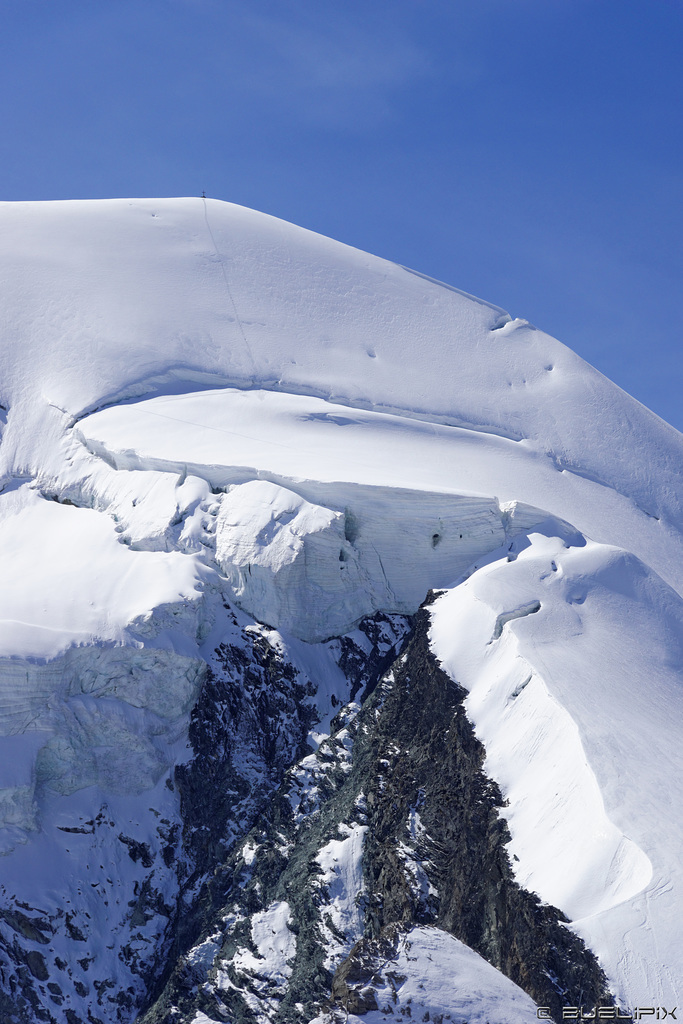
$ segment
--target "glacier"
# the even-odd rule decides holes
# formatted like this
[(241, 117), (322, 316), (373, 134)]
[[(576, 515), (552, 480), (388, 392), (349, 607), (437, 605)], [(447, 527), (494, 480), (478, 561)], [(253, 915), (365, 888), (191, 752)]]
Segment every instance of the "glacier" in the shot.
[[(0, 1012), (8, 1024), (193, 1024), (234, 1021), (330, 1024), (345, 1019), (535, 1020), (539, 1004), (561, 1019), (562, 1005), (675, 1008), (682, 991), (680, 815), (683, 675), (683, 437), (556, 340), (502, 309), (403, 267), (259, 213), (214, 199), (0, 203), (0, 565)], [(450, 804), (458, 829), (447, 829), (438, 812)], [(470, 868), (458, 837), (471, 831)]]

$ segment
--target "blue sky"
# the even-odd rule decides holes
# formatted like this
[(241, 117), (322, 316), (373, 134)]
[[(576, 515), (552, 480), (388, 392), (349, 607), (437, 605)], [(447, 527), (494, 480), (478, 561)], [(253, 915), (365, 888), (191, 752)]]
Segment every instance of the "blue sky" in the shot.
[(0, 0), (0, 200), (206, 194), (263, 210), (409, 266), (490, 300), (552, 333), (679, 429), (683, 429), (683, 331), (680, 312), (683, 218), (683, 2), (677, 0), (223, 0)]

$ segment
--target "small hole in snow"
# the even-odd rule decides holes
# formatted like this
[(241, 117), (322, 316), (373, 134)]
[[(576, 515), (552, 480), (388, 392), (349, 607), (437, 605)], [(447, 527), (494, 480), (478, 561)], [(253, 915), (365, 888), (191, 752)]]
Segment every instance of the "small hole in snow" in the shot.
[(433, 548), (434, 548), (438, 545), (441, 540), (441, 536), (439, 533), (435, 533), (432, 535), (431, 542)]

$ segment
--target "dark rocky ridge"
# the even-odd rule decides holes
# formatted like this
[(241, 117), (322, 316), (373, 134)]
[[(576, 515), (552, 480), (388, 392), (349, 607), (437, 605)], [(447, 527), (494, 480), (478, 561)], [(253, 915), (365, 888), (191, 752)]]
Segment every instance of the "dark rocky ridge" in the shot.
[(205, 923), (211, 901), (208, 885), (213, 873), (224, 860), (237, 840), (248, 830), (282, 780), (287, 768), (307, 752), (306, 739), (314, 709), (305, 701), (314, 691), (311, 682), (300, 678), (290, 664), (284, 662), (262, 632), (243, 630), (238, 641), (220, 644), (191, 717), (189, 736), (194, 756), (186, 763), (175, 766), (173, 783), (179, 791), (182, 822), (182, 852), (178, 870), (184, 874), (180, 898), (169, 931), (172, 937), (165, 968), (149, 983), (148, 1000), (153, 1001), (161, 993), (177, 960), (193, 943)]
[[(243, 689), (245, 662), (251, 666), (246, 676), (253, 677), (253, 659), (237, 648), (224, 651), (226, 674), (221, 680), (210, 679), (193, 714), (192, 738), (195, 755), (178, 779), (188, 806), (185, 816), (187, 843), (192, 843), (199, 830), (202, 844), (221, 856), (200, 855), (207, 877), (199, 898), (190, 908), (181, 928), (163, 985), (156, 986), (148, 1010), (140, 1018), (140, 1024), (157, 1024), (192, 1020), (198, 1008), (220, 1019), (250, 1022), (255, 1019), (239, 992), (231, 992), (222, 1005), (229, 1006), (229, 1019), (215, 1000), (202, 991), (202, 977), (183, 955), (191, 944), (215, 933), (216, 923), (233, 910), (249, 915), (263, 909), (271, 900), (282, 897), (292, 901), (297, 935), (296, 964), (290, 987), (276, 1019), (290, 1019), (289, 1004), (303, 1003), (313, 1017), (330, 988), (332, 976), (323, 966), (324, 948), (318, 920), (315, 856), (328, 837), (337, 834), (339, 821), (348, 818), (358, 791), (337, 761), (337, 753), (344, 750), (333, 736), (320, 747), (321, 775), (321, 807), (296, 828), (288, 795), (297, 759), (291, 755), (287, 767), (292, 765), (281, 787), (263, 788), (258, 805), (250, 793), (250, 814), (240, 818), (225, 781), (234, 779), (235, 734), (242, 716), (238, 706), (227, 706), (234, 697), (234, 678), (238, 674)], [(361, 622), (359, 629), (368, 641), (362, 644), (348, 636), (333, 642), (337, 647), (336, 659), (350, 682), (349, 694), (372, 691), (388, 664), (392, 663), (410, 630), (411, 620), (406, 616), (377, 614)], [(269, 648), (256, 657), (266, 671), (261, 683), (269, 676), (280, 694), (297, 680), (290, 667)], [(226, 832), (241, 826), (246, 839), (258, 840), (261, 849), (252, 870), (246, 869), (242, 853), (245, 842), (226, 844)], [(310, 722), (310, 710), (302, 701), (303, 693), (298, 691), (298, 755), (309, 752), (301, 747)], [(278, 696), (251, 740), (261, 745), (278, 720)], [(242, 928), (225, 940), (221, 953), (228, 957), (241, 942), (249, 947), (248, 929)], [(349, 716), (342, 707), (333, 724), (337, 731)], [(285, 762), (272, 763), (272, 779), (284, 773)], [(291, 1019), (300, 1020), (307, 1015), (295, 1010)], [(241, 746), (249, 737), (239, 736)], [(180, 1006), (182, 1016), (173, 1011)]]
[[(612, 1005), (613, 1001), (596, 958), (575, 935), (560, 922), (568, 920), (555, 908), (545, 905), (515, 882), (506, 848), (510, 833), (500, 811), (504, 804), (498, 787), (483, 774), (484, 748), (476, 738), (462, 706), (467, 692), (452, 681), (436, 662), (428, 643), (429, 614), (424, 608), (418, 613), (414, 633), (404, 655), (393, 665), (392, 678), (368, 704), (361, 717), (370, 718), (375, 702), (382, 705), (371, 729), (361, 729), (354, 754), (365, 787), (369, 828), (364, 857), (364, 870), (368, 891), (367, 934), (335, 974), (332, 994), (342, 1003), (349, 990), (349, 972), (370, 977), (376, 969), (377, 954), (373, 942), (414, 923), (433, 923), (466, 943), (560, 1019), (563, 1005)], [(438, 893), (426, 901), (411, 887), (397, 842), (414, 848), (415, 856)], [(405, 827), (412, 809), (418, 809), (425, 837), (415, 843)]]
[[(422, 608), (407, 646), (378, 683), (377, 667), (386, 660), (372, 653), (376, 671), (364, 670), (360, 650), (344, 652), (366, 697), (360, 710), (352, 705), (338, 715), (337, 732), (317, 752), (314, 768), (318, 797), (298, 822), (292, 810), (298, 768), (291, 769), (279, 791), (255, 823), (249, 837), (258, 852), (247, 866), (242, 843), (217, 866), (202, 899), (199, 937), (216, 942), (214, 961), (201, 970), (191, 958), (179, 957), (162, 995), (140, 1019), (140, 1024), (190, 1024), (199, 1008), (214, 1020), (247, 1024), (267, 1020), (279, 1024), (302, 1024), (323, 1010), (362, 1013), (375, 1007), (380, 965), (395, 954), (399, 935), (414, 924), (432, 924), (468, 944), (560, 1019), (563, 1004), (612, 1005), (612, 998), (595, 957), (562, 922), (563, 916), (515, 883), (505, 845), (509, 839), (500, 790), (481, 772), (485, 754), (463, 710), (464, 692), (438, 665), (428, 645), (429, 611)], [(367, 825), (363, 862), (363, 935), (341, 935), (332, 927), (316, 854), (329, 840), (343, 837), (342, 826)], [(249, 919), (278, 900), (288, 901), (296, 947), (286, 985), (238, 969), (235, 952), (253, 947)], [(335, 971), (324, 965), (331, 948), (335, 948)], [(420, 829), (412, 834), (407, 823), (419, 813)], [(217, 986), (219, 969), (231, 980), (228, 987)], [(243, 920), (229, 929), (219, 924), (231, 917)]]

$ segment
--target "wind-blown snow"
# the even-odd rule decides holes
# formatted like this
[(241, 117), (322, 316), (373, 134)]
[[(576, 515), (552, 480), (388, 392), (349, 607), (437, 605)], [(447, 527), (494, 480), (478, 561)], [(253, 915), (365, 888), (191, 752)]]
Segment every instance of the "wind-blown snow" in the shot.
[[(397, 957), (383, 964), (376, 990), (377, 1010), (370, 1010), (362, 1015), (348, 1014), (348, 1024), (388, 1024), (406, 1017), (417, 1021), (440, 1020), (465, 1021), (469, 1024), (530, 1024), (538, 1020), (536, 1004), (517, 986), (494, 968), (475, 952), (452, 936), (432, 927), (415, 927), (401, 938)], [(331, 1024), (331, 1016), (321, 1015), (310, 1024)]]
[[(28, 479), (79, 502), (110, 509), (122, 500), (135, 527), (130, 544), (176, 546), (158, 524), (140, 538), (139, 520), (158, 522), (170, 499), (155, 473), (113, 474), (107, 464), (90, 456), (79, 437), (91, 438), (113, 464), (184, 472), (189, 463), (201, 467), (196, 474), (220, 486), (265, 474), (287, 487), (290, 480), (341, 481), (518, 500), (553, 512), (601, 542), (618, 543), (645, 560), (673, 585), (681, 587), (678, 479), (683, 447), (681, 437), (559, 343), (493, 307), (392, 264), (263, 215), (215, 201), (187, 199), (2, 205), (0, 264), (4, 284), (0, 403), (9, 410), (0, 455), (0, 478), (7, 486)], [(170, 397), (105, 411), (70, 429), (83, 412), (130, 397), (162, 391)], [(202, 383), (229, 387), (216, 395), (188, 395)], [(301, 493), (309, 502), (318, 500), (310, 488)]]
[[(317, 662), (306, 646), (345, 631), (373, 610), (414, 612), (430, 587), (450, 590), (433, 608), (433, 648), (453, 677), (469, 689), (468, 711), (487, 750), (487, 768), (504, 789), (519, 879), (562, 907), (599, 955), (622, 1000), (631, 1005), (675, 1003), (680, 993), (681, 831), (676, 801), (680, 792), (683, 589), (682, 437), (558, 342), (502, 310), (387, 262), (264, 215), (213, 200), (183, 199), (0, 205), (0, 396), (2, 435), (0, 446), (0, 734), (4, 747), (0, 800), (2, 850), (23, 847), (6, 861), (10, 880), (48, 872), (57, 908), (67, 854), (51, 859), (43, 824), (94, 792), (117, 801), (131, 820), (185, 746), (189, 712), (201, 684), (203, 656), (220, 642), (220, 616), (231, 599), (253, 616), (294, 636), (302, 664)], [(261, 951), (285, 978), (287, 948)], [(281, 934), (285, 903), (271, 908)], [(139, 878), (128, 864), (121, 874), (137, 886)], [(329, 680), (320, 685), (330, 714)]]
[[(466, 706), (487, 751), (486, 771), (498, 780), (510, 805), (507, 812), (519, 880), (565, 911), (597, 953), (624, 1000), (634, 1006), (646, 996), (665, 1005), (677, 1002), (683, 941), (676, 908), (683, 881), (680, 856), (683, 830), (672, 805), (683, 768), (683, 728), (680, 711), (683, 688), (683, 601), (644, 564), (620, 549), (592, 543), (566, 544), (559, 538), (534, 534), (511, 562), (507, 556), (491, 562), (437, 601), (433, 610), (432, 640), (435, 652), (454, 679), (471, 691)], [(510, 612), (526, 605), (527, 614), (514, 616)]]

